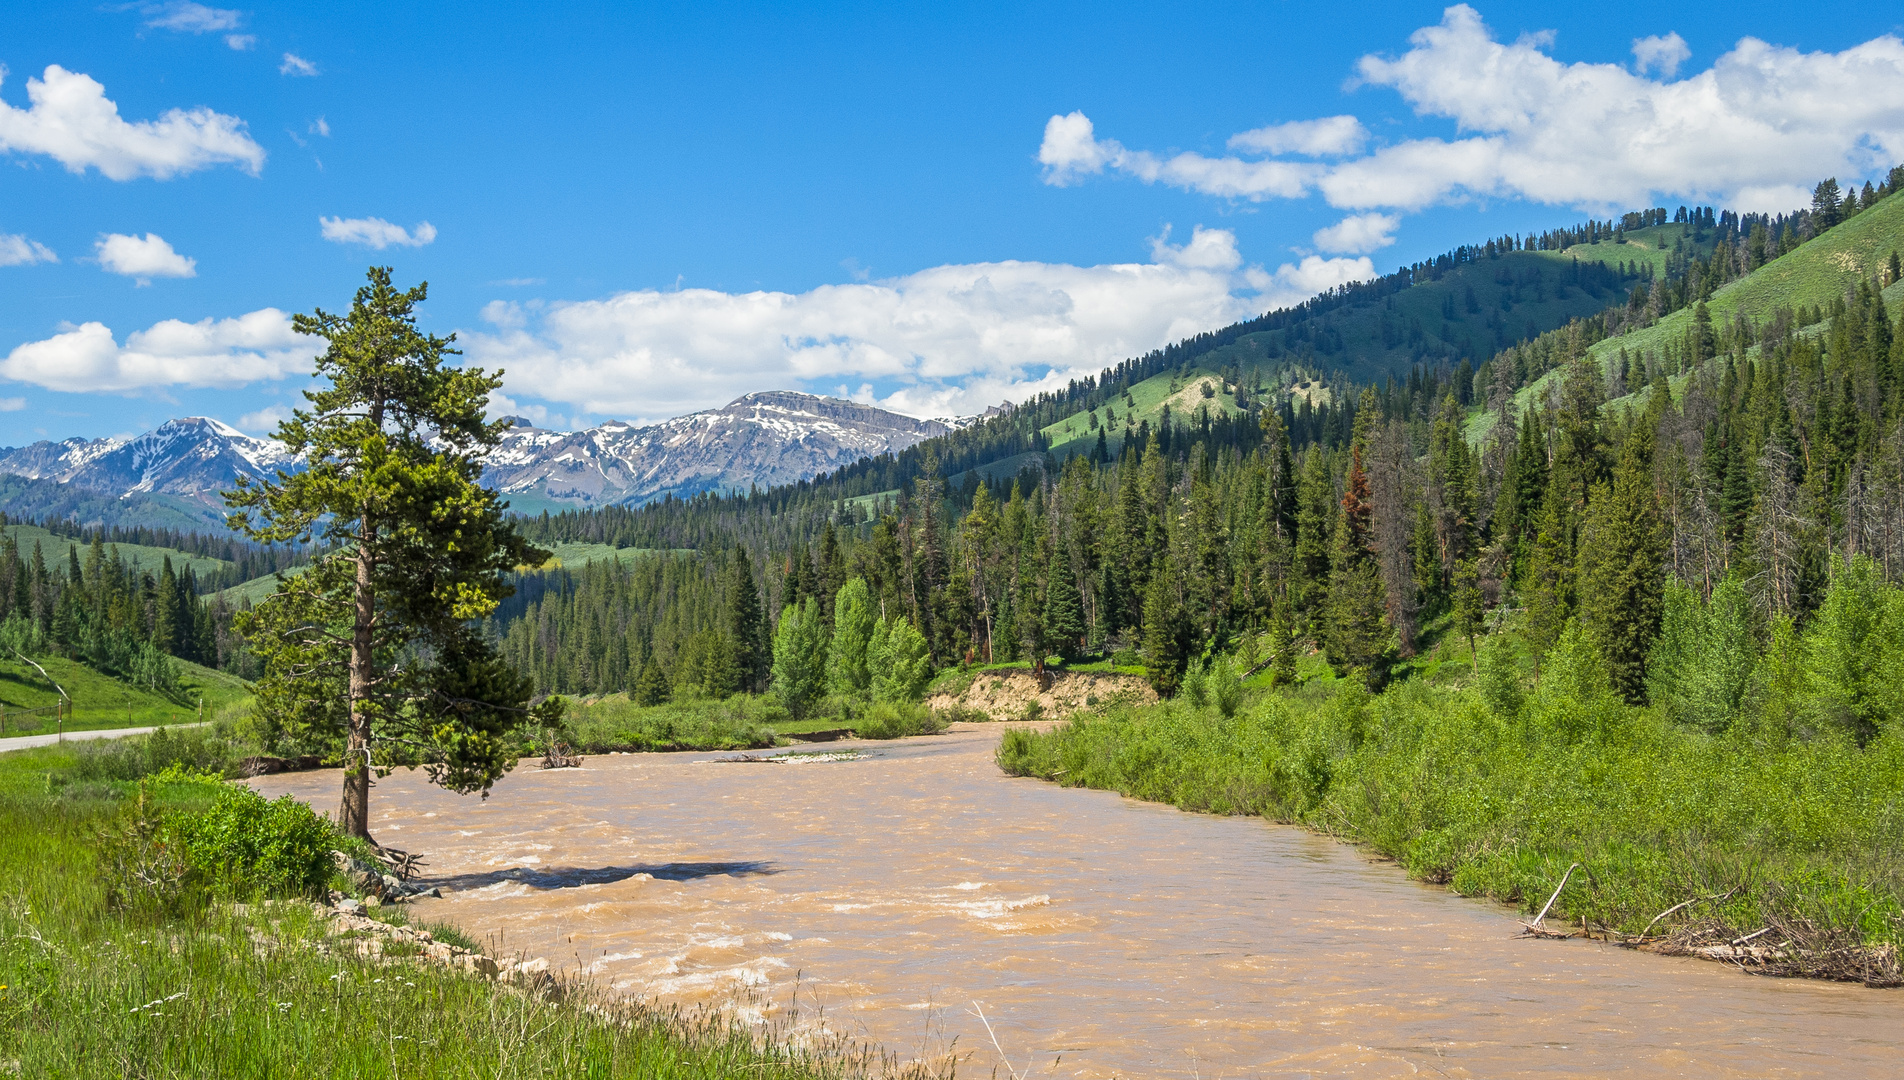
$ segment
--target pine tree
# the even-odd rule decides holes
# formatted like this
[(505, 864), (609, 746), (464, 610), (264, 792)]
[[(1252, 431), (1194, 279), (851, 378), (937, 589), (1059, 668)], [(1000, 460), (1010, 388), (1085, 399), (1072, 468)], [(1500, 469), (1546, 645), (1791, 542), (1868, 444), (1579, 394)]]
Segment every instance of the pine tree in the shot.
[(651, 653), (643, 662), (632, 692), (634, 703), (639, 706), (649, 707), (665, 703), (670, 699), (672, 691), (665, 672)]
[(482, 456), (500, 441), (506, 421), (488, 422), (483, 405), (502, 380), (474, 367), (445, 367), (452, 340), (419, 332), (415, 314), (428, 289), (396, 290), (388, 268), (372, 268), (347, 314), (295, 315), (294, 329), (327, 341), (314, 373), (329, 385), (304, 394), (310, 405), (279, 426), (277, 440), (307, 460), (306, 471), (255, 484), (243, 479), (228, 497), (231, 527), (268, 543), (323, 537), (329, 550), (239, 623), (267, 667), (258, 687), (258, 710), (287, 729), (343, 736), (344, 787), (337, 822), (346, 834), (368, 840), (370, 773), (383, 746), (426, 755), (431, 780), (458, 792), (486, 791), (514, 762), (519, 725), (559, 723), (560, 699), (530, 708), (531, 683), (496, 657), (477, 625), (513, 590), (505, 577), (519, 565), (544, 563), (550, 556), (520, 538), (494, 490), (481, 486)]
[(730, 552), (726, 586), (727, 602), (722, 628), (729, 644), (737, 677), (738, 689), (758, 690), (770, 671), (771, 658), (768, 647), (767, 630), (759, 593), (753, 578), (751, 560), (744, 548), (737, 547)]
[(1580, 610), (1583, 624), (1604, 658), (1611, 689), (1635, 705), (1645, 700), (1646, 658), (1660, 629), (1665, 572), (1666, 539), (1652, 478), (1653, 437), (1649, 428), (1639, 427), (1627, 438), (1611, 485), (1597, 486), (1580, 544)]
[(1339, 675), (1360, 669), (1371, 688), (1378, 686), (1386, 679), (1384, 656), (1390, 631), (1386, 623), (1387, 599), (1374, 553), (1370, 549), (1370, 522), (1369, 483), (1362, 465), (1362, 448), (1359, 444), (1351, 448), (1351, 461), (1336, 525), (1333, 547), (1325, 653)]
[(1080, 598), (1073, 573), (1067, 544), (1059, 542), (1053, 545), (1054, 551), (1047, 578), (1044, 601), (1043, 628), (1049, 642), (1065, 657), (1077, 656), (1085, 630), (1082, 617)]

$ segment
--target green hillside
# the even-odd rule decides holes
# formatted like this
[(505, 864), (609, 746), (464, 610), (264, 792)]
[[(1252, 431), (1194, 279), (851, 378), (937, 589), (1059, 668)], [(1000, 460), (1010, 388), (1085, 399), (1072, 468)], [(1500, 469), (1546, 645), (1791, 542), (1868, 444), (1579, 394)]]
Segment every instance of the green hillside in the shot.
[[(1828, 308), (1861, 279), (1868, 280), (1887, 266), (1892, 253), (1904, 253), (1904, 199), (1885, 198), (1853, 218), (1716, 290), (1706, 303), (1715, 330), (1742, 316), (1758, 325), (1770, 322), (1781, 309)], [(1680, 347), (1695, 319), (1695, 308), (1687, 307), (1661, 318), (1651, 326), (1602, 340), (1588, 348), (1588, 355), (1602, 369), (1624, 349), (1632, 357), (1662, 353), (1669, 346)], [(1520, 389), (1515, 396), (1515, 408), (1522, 411), (1548, 391), (1565, 372), (1557, 367)], [(1497, 415), (1476, 409), (1466, 430), (1470, 441), (1483, 440)], [(1892, 283), (1882, 291), (1887, 307), (1904, 301), (1904, 281)], [(1813, 334), (1829, 331), (1830, 319), (1800, 331)], [(1643, 389), (1609, 404), (1613, 408), (1641, 397)], [(1675, 394), (1684, 383), (1684, 376), (1674, 379)]]
[(1160, 424), (1166, 406), (1178, 421), (1196, 415), (1199, 409), (1208, 409), (1212, 416), (1234, 414), (1243, 410), (1237, 405), (1234, 388), (1227, 385), (1222, 374), (1201, 368), (1185, 374), (1170, 371), (1139, 382), (1100, 409), (1083, 410), (1042, 428), (1040, 433), (1049, 443), (1053, 456), (1059, 460), (1092, 451), (1101, 427), (1113, 454), (1121, 445), (1126, 432), (1147, 421), (1153, 430)]
[[(203, 575), (230, 566), (227, 562), (175, 550), (132, 544), (108, 545), (108, 554), (115, 548), (122, 559), (134, 570), (158, 574), (164, 557), (170, 556), (176, 573), (182, 573), (189, 566), (196, 574)], [(65, 558), (69, 544), (78, 547), (83, 562), (86, 554), (86, 543), (53, 533), (39, 526), (25, 525), (5, 525), (0, 531), (13, 538), (25, 558), (30, 559), (35, 543), (39, 544), (48, 563)]]
[[(64, 729), (74, 730), (184, 723), (196, 721), (201, 697), (206, 718), (251, 694), (247, 685), (238, 677), (175, 658), (183, 693), (175, 700), (106, 676), (74, 660), (53, 656), (36, 658), (49, 677), (68, 693), (73, 705)], [(0, 737), (55, 731), (50, 712), (38, 716), (21, 712), (28, 709), (51, 709), (59, 695), (37, 669), (10, 654), (0, 660), (0, 714), (4, 714), (4, 729)]]
[[(1707, 304), (1715, 328), (1741, 313), (1763, 323), (1781, 308), (1828, 306), (1862, 278), (1869, 279), (1881, 270), (1894, 252), (1904, 251), (1904, 199), (1889, 198), (1715, 292)], [(1602, 363), (1624, 346), (1631, 353), (1659, 349), (1667, 342), (1683, 338), (1695, 315), (1690, 307), (1670, 314), (1650, 327), (1596, 344), (1589, 354)], [(1887, 304), (1894, 294), (1895, 284), (1886, 291)]]
[(1381, 299), (1348, 304), (1301, 319), (1288, 327), (1247, 334), (1198, 358), (1199, 368), (1251, 370), (1267, 362), (1297, 361), (1362, 382), (1378, 381), (1422, 362), (1481, 363), (1502, 348), (1602, 310), (1642, 279), (1663, 276), (1677, 247), (1683, 257), (1709, 254), (1716, 242), (1716, 232), (1670, 223), (1626, 233), (1624, 242), (1606, 240), (1547, 251), (1515, 251), (1456, 265), (1437, 278), (1413, 284)]

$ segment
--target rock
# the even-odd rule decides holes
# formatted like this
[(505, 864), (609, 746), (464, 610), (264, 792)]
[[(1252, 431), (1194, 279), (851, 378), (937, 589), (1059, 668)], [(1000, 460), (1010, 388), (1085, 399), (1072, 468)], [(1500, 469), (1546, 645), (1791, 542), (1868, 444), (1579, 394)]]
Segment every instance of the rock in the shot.
[(365, 907), (370, 908), (377, 908), (382, 906), (382, 900), (374, 894), (370, 894), (365, 897), (363, 902)]
[(495, 961), (489, 957), (478, 954), (465, 954), (457, 958), (457, 965), (470, 973), (486, 977), (494, 977), (498, 974), (499, 968)]
[(363, 905), (355, 899), (346, 897), (336, 903), (336, 910), (348, 914), (355, 914), (363, 909)]

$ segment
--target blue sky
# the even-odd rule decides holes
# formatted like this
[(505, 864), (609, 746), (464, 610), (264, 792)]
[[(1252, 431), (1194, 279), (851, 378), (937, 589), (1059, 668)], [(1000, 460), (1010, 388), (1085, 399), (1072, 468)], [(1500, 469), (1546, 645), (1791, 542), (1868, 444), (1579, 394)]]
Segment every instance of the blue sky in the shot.
[(427, 324), (464, 335), (471, 360), (510, 370), (502, 407), (560, 426), (669, 416), (782, 386), (858, 397), (924, 416), (969, 412), (1190, 334), (1473, 239), (1575, 221), (1585, 213), (1698, 201), (1755, 209), (1788, 208), (1817, 176), (1867, 177), (1904, 158), (1904, 47), (1883, 4), (1818, 11), (1785, 4), (1675, 5), (1148, 5), (733, 6), (324, 4), (275, 9), (158, 3), (15, 5), (0, 53), (0, 444), (138, 432), (173, 416), (204, 413), (259, 432), (305, 387), (309, 346), (286, 332), (285, 313), (342, 307), (372, 261), (432, 284)]

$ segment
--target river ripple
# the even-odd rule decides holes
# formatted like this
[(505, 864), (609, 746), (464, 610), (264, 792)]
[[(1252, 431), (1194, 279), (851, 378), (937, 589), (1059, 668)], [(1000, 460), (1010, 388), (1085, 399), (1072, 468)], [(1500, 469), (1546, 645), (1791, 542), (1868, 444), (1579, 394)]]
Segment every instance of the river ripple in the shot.
[[(484, 802), (445, 793), (407, 772), (380, 781), (372, 796), (373, 832), (387, 844), (428, 854), (427, 877), (451, 890), (417, 906), (419, 919), (451, 919), (504, 954), (540, 957), (627, 993), (688, 1003), (733, 1002), (798, 1031), (824, 1025), (914, 1056), (957, 1051), (963, 1075), (987, 1075), (1000, 1061), (972, 1003), (982, 1007), (1012, 1068), (1038, 1076), (1497, 1076), (1894, 1077), (1904, 1074), (1904, 993), (1748, 976), (1719, 964), (1633, 953), (1597, 943), (1516, 940), (1517, 921), (1502, 908), (1407, 880), (1398, 869), (1300, 829), (1243, 818), (1216, 818), (1001, 774), (992, 760), (998, 728), (980, 726), (941, 737), (859, 744), (864, 760), (798, 764), (710, 764), (713, 754), (593, 756), (581, 770), (517, 770)], [(254, 780), (267, 795), (290, 791), (329, 811), (335, 804), (339, 774), (327, 771)], [(788, 1019), (797, 977), (799, 1018)]]

